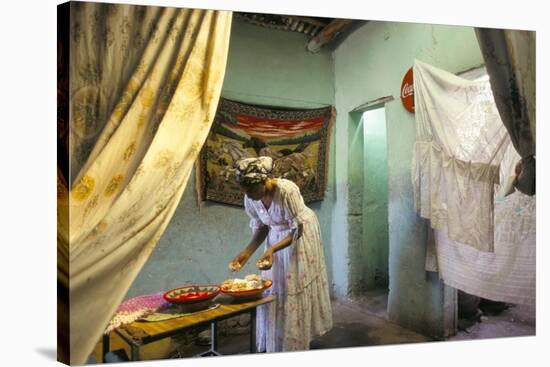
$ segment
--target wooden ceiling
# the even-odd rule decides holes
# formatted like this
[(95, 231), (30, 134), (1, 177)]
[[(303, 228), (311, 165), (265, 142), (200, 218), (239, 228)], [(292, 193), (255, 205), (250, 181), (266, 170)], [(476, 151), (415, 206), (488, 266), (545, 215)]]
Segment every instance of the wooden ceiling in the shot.
[(287, 15), (268, 14), (256, 13), (236, 13), (237, 17), (255, 25), (267, 28), (301, 33), (307, 36), (307, 50), (311, 52), (318, 52), (322, 47), (329, 46), (334, 47), (352, 32), (366, 22), (362, 20), (310, 17)]

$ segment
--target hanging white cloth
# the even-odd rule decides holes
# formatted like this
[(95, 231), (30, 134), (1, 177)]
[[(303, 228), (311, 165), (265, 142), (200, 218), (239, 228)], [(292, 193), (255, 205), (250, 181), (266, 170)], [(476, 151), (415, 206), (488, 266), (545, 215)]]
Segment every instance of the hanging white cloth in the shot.
[[(497, 301), (519, 304), (536, 304), (536, 201), (534, 196), (529, 196), (517, 191), (505, 198), (500, 191), (495, 198), (495, 211), (494, 227), (495, 249), (494, 253), (482, 252), (471, 247), (449, 239), (442, 231), (435, 230), (433, 247), (435, 263), (433, 270), (439, 271), (440, 278), (448, 285), (473, 295)], [(513, 173), (515, 164), (521, 158), (510, 143), (501, 166), (500, 178), (502, 182)]]
[[(493, 224), (494, 252), (488, 252), (454, 240), (443, 230), (435, 229), (430, 233), (426, 256), (426, 271), (438, 271), (441, 279), (447, 285), (473, 295), (497, 301), (519, 304), (535, 304), (536, 231), (535, 198), (523, 194), (517, 191), (505, 198), (506, 184), (513, 177), (515, 164), (520, 158), (509, 140), (505, 138), (501, 147), (497, 147), (491, 162), (492, 166), (500, 163), (499, 177), (492, 177), (494, 181), (503, 183), (490, 198), (494, 203), (492, 222)], [(471, 135), (471, 151), (487, 149), (486, 157), (491, 158), (491, 149), (487, 141), (473, 139), (477, 135), (469, 133), (467, 129), (462, 131), (464, 139)], [(431, 131), (439, 131), (437, 126), (432, 130), (433, 126), (423, 124), (419, 125), (425, 132), (419, 136), (431, 136)], [(437, 112), (441, 115), (446, 116), (445, 108), (450, 105), (440, 105)], [(487, 89), (481, 89), (478, 96), (469, 100), (478, 100), (485, 97), (480, 92), (485, 93)], [(437, 92), (432, 91), (432, 95), (442, 99), (446, 97), (436, 93), (448, 93), (443, 91)], [(486, 189), (486, 194), (482, 197), (488, 201), (490, 187)], [(425, 95), (418, 96), (417, 84), (415, 87), (417, 102)], [(432, 187), (419, 188), (423, 194)], [(443, 194), (439, 192), (433, 195), (440, 198)], [(425, 182), (430, 183), (429, 176), (425, 176)], [(425, 159), (432, 159), (437, 163), (433, 156), (429, 156)], [(430, 204), (429, 196), (423, 198)], [(449, 189), (449, 186), (441, 186), (442, 189)], [(436, 164), (428, 168), (439, 168)], [(450, 135), (441, 134), (442, 138)], [(468, 217), (470, 213), (462, 213)], [(472, 122), (466, 122), (466, 127)], [(456, 81), (461, 78), (453, 77)], [(478, 119), (471, 120), (479, 123)], [(416, 169), (420, 169), (419, 163)]]
[(411, 172), (416, 208), (421, 216), (430, 220), (431, 227), (446, 234), (452, 240), (458, 241), (481, 251), (492, 252), (494, 248), (493, 202), (494, 186), (499, 183), (499, 164), (510, 139), (500, 119), (488, 81), (471, 81), (456, 76), (448, 72), (416, 60), (413, 71), (415, 92), (416, 137), (413, 155)]

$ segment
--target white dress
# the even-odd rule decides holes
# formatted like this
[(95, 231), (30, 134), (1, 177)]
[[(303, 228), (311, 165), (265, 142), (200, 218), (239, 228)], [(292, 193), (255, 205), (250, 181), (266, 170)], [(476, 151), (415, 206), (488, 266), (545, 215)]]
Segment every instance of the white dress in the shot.
[(256, 336), (258, 351), (274, 352), (302, 350), (307, 350), (312, 338), (323, 334), (332, 328), (332, 313), (329, 295), (329, 288), (318, 219), (314, 212), (305, 205), (297, 185), (287, 179), (276, 179), (276, 188), (271, 206), (266, 210), (261, 200), (256, 201), (245, 196), (244, 204), (246, 212), (251, 219), (250, 224), (253, 231), (263, 224), (267, 225), (271, 228), (265, 242), (266, 248), (271, 246), (287, 236), (301, 223), (303, 227), (302, 235), (293, 241), (291, 245), (273, 254), (273, 267), (269, 270), (262, 272), (262, 276), (273, 280), (273, 286), (265, 293), (276, 295), (276, 302), (258, 307)]

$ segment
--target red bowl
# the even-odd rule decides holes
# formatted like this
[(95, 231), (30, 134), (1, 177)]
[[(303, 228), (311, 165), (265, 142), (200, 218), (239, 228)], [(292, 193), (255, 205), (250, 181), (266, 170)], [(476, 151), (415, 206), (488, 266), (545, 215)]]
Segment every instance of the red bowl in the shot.
[(263, 287), (261, 288), (249, 290), (239, 291), (233, 291), (225, 290), (221, 287), (221, 293), (231, 296), (235, 298), (244, 299), (252, 299), (261, 297), (264, 291), (272, 286), (272, 280), (264, 279), (263, 282)]
[(220, 286), (210, 285), (189, 285), (169, 290), (162, 295), (164, 299), (169, 302), (179, 304), (192, 304), (209, 300), (213, 298), (220, 293)]

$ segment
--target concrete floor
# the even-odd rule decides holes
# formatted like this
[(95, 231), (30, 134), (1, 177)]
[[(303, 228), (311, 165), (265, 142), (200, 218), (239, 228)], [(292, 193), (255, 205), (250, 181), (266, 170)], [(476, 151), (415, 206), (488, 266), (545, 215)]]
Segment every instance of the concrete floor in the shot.
[[(342, 348), (428, 342), (430, 338), (401, 327), (386, 320), (387, 296), (387, 290), (375, 290), (349, 303), (333, 302), (333, 329), (311, 342), (311, 349)], [(535, 312), (534, 307), (522, 306), (512, 306), (498, 315), (484, 315), (479, 322), (454, 336), (446, 339), (452, 341), (517, 336), (535, 335)], [(154, 360), (170, 358), (189, 358), (209, 349), (208, 346), (189, 345), (184, 347), (179, 345), (172, 339), (166, 339), (143, 347), (141, 354), (143, 360)], [(219, 336), (219, 352), (224, 355), (248, 354), (249, 346), (249, 333), (241, 335)], [(112, 350), (119, 348), (124, 348), (129, 356), (129, 349), (116, 337), (111, 340)], [(96, 349), (96, 360), (100, 360), (100, 350)]]
[(387, 319), (388, 292), (387, 288), (379, 288), (370, 290), (364, 292), (364, 294), (349, 301), (348, 301), (347, 305), (354, 309), (358, 311), (365, 311), (371, 314), (383, 319)]
[[(334, 324), (333, 329), (326, 334), (312, 341), (310, 349), (340, 348), (364, 346), (370, 346), (426, 342), (432, 340), (424, 336), (401, 327), (386, 320), (367, 310), (364, 303), (357, 301), (351, 304), (336, 302), (333, 303), (333, 318)], [(369, 302), (369, 306), (381, 313), (378, 302)]]
[[(324, 335), (313, 340), (310, 346), (312, 350), (318, 349), (372, 346), (395, 344), (428, 342), (429, 338), (401, 327), (386, 320), (380, 316), (385, 316), (387, 300), (387, 293), (376, 291), (370, 297), (362, 298), (351, 303), (332, 302), (334, 327)], [(240, 354), (248, 354), (249, 342), (249, 334), (233, 336), (223, 336), (219, 338), (219, 352), (225, 355)], [(180, 357), (192, 356), (207, 349), (207, 347), (190, 346), (185, 349), (180, 349)]]
[(464, 330), (460, 330), (456, 335), (447, 339), (451, 341), (468, 340), (475, 340), (491, 338), (527, 336), (534, 336), (536, 332), (536, 311), (535, 306), (517, 305), (509, 305), (508, 309), (497, 315), (488, 314), (481, 316), (480, 320)]

